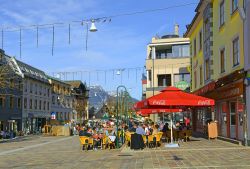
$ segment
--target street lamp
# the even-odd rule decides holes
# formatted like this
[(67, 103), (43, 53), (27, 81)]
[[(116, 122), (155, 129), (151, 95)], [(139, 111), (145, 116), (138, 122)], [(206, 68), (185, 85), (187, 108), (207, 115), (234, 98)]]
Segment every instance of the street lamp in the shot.
[[(116, 104), (116, 132), (117, 136), (116, 143), (116, 147), (120, 146), (119, 145), (118, 134), (118, 126), (119, 122), (118, 124), (119, 116), (118, 118), (119, 109), (119, 89), (124, 89), (125, 93), (127, 93), (127, 90), (125, 86), (121, 85), (117, 87), (117, 91)], [(121, 91), (121, 94), (122, 94), (123, 91)], [(123, 95), (120, 95), (121, 96)]]

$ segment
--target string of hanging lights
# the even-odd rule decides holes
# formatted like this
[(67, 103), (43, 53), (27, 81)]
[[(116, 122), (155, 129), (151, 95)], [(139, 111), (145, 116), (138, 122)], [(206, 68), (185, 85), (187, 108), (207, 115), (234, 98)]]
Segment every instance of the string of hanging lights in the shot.
[(68, 44), (71, 44), (71, 28), (73, 25), (77, 25), (81, 24), (82, 26), (86, 25), (85, 49), (88, 50), (88, 31), (93, 32), (99, 31), (98, 30), (95, 24), (97, 23), (101, 23), (110, 22), (114, 18), (126, 16), (130, 16), (147, 13), (157, 12), (166, 10), (174, 8), (186, 7), (187, 6), (193, 5), (197, 5), (197, 3), (182, 3), (184, 4), (179, 4), (177, 5), (160, 8), (144, 10), (140, 11), (124, 13), (107, 16), (96, 18), (92, 18), (78, 21), (62, 22), (51, 23), (41, 24), (21, 25), (17, 26), (0, 26), (1, 34), (1, 46), (3, 50), (4, 48), (4, 33), (7, 32), (12, 32), (19, 31), (20, 33), (19, 42), (20, 40), (20, 58), (21, 60), (22, 50), (22, 33), (24, 30), (31, 29), (35, 29), (36, 31), (36, 46), (38, 49), (39, 45), (39, 30), (47, 28), (50, 29), (52, 28), (52, 50), (51, 54), (54, 55), (54, 49), (55, 41), (54, 43), (55, 37), (55, 27), (63, 26), (67, 26), (68, 24)]

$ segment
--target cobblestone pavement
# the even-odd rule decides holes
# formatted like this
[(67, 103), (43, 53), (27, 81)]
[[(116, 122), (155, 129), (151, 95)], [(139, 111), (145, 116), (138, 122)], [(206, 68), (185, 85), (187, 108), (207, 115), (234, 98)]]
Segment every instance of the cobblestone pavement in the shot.
[(227, 168), (234, 169), (243, 168), (250, 169), (250, 148), (236, 145), (218, 140), (206, 140), (201, 138), (185, 143), (180, 143), (180, 148), (165, 148), (163, 147), (155, 149), (149, 149), (147, 148), (141, 151), (135, 151), (125, 147), (118, 150), (114, 150), (82, 151), (80, 147), (78, 137), (53, 137), (35, 136), (27, 139), (0, 144), (0, 168), (16, 168), (21, 169), (32, 168), (43, 169), (50, 168), (55, 169), (59, 168), (72, 169), (78, 168), (89, 169), (113, 169), (120, 168), (118, 169), (151, 168), (209, 168)]

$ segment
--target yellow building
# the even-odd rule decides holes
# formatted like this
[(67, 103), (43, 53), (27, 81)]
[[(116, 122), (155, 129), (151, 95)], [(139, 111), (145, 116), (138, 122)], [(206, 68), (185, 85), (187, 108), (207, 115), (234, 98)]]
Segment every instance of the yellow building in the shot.
[[(175, 35), (167, 35), (160, 37), (153, 37), (151, 43), (147, 47), (147, 54), (146, 65), (147, 77), (146, 94), (146, 98), (150, 97), (157, 94), (167, 86), (176, 86), (184, 90), (189, 90), (190, 82), (190, 74), (188, 68), (190, 65), (190, 53), (189, 38), (185, 38), (179, 37), (179, 27), (177, 24), (175, 27)], [(151, 115), (151, 120), (155, 121), (159, 120), (157, 115)]]
[(216, 103), (214, 111), (208, 109), (198, 110), (193, 114), (194, 129), (197, 131), (202, 131), (207, 119), (217, 120), (219, 127), (219, 134), (222, 136), (239, 140), (243, 140), (243, 126), (244, 100), (243, 102), (244, 58), (244, 49), (243, 26), (243, 22), (240, 15), (240, 12), (243, 6), (243, 0), (200, 0), (200, 1), (196, 9), (196, 14), (191, 23), (187, 28), (185, 36), (190, 38), (191, 45), (191, 59), (192, 85), (191, 90), (196, 94), (208, 97), (215, 99)]

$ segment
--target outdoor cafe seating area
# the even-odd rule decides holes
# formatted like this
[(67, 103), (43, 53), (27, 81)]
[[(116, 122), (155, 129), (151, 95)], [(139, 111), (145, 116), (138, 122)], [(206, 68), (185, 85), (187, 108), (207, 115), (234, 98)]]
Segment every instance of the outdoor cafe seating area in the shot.
[[(96, 127), (94, 127), (95, 132), (92, 128), (85, 129), (86, 131), (85, 135), (82, 135), (79, 131), (79, 138), (81, 146), (81, 149), (86, 150), (96, 150), (113, 149), (118, 148), (122, 146), (130, 147), (130, 149), (134, 149), (155, 148), (160, 147), (163, 143), (167, 143), (171, 142), (171, 132), (169, 129), (163, 132), (165, 126), (160, 127), (158, 124), (154, 125), (153, 123), (149, 125), (146, 123), (141, 123), (138, 127), (138, 124), (132, 121), (131, 127), (124, 125), (120, 130), (120, 127), (118, 131), (118, 135), (116, 134), (116, 130), (115, 126), (111, 126), (110, 128), (106, 128), (98, 129), (98, 133), (96, 130)], [(173, 140), (176, 142), (184, 142), (189, 141), (192, 134), (192, 129), (187, 130), (185, 129), (181, 130), (177, 129), (172, 131), (173, 133)], [(138, 133), (138, 128), (142, 129), (144, 133), (142, 134)], [(153, 130), (157, 130), (154, 133)]]
[(114, 123), (107, 128), (105, 127), (98, 127), (98, 130), (94, 129), (84, 129), (79, 134), (81, 143), (86, 150), (90, 147), (97, 151), (97, 147), (104, 148), (118, 148), (125, 143), (125, 146), (129, 146), (131, 150), (132, 149), (155, 148), (161, 146), (163, 142), (170, 143), (165, 147), (179, 147), (178, 142), (185, 142), (189, 141), (192, 134), (190, 123), (190, 111), (188, 116), (183, 117), (183, 121), (185, 119), (182, 124), (174, 119), (173, 120), (174, 114), (183, 113), (187, 112), (191, 107), (195, 107), (200, 108), (205, 107), (214, 106), (214, 100), (207, 98), (187, 93), (177, 88), (173, 87), (168, 87), (160, 92), (160, 93), (149, 98), (138, 102), (134, 104), (135, 111), (142, 116), (147, 116), (150, 114), (168, 114), (169, 116), (168, 123), (164, 123), (164, 116), (162, 122), (150, 123), (145, 122), (135, 123), (131, 122), (129, 125), (128, 121), (124, 121), (118, 124), (118, 121), (114, 126)]

